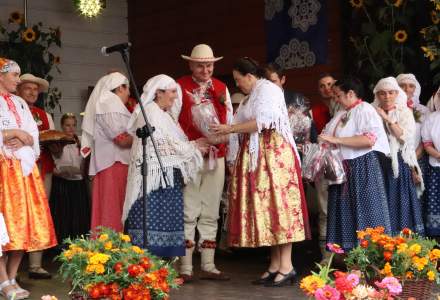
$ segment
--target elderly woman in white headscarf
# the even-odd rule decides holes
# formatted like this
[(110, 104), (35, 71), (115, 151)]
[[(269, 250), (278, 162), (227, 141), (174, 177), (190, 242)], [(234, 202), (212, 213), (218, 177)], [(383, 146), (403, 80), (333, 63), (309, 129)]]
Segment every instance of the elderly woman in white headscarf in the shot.
[(383, 170), (385, 179), (388, 199), (391, 224), (393, 234), (397, 234), (404, 228), (409, 228), (420, 234), (424, 235), (424, 229), (421, 205), (417, 195), (417, 188), (420, 193), (423, 189), (423, 180), (421, 176), (421, 171), (417, 161), (414, 143), (415, 128), (415, 121), (412, 112), (407, 106), (407, 96), (399, 86), (394, 77), (388, 77), (380, 80), (375, 86), (374, 91), (375, 99), (373, 104), (384, 123), (390, 146), (391, 158), (385, 158), (382, 163)]
[(109, 227), (117, 231), (123, 231), (121, 219), (125, 193), (130, 149), (132, 142), (132, 136), (127, 133), (126, 126), (131, 116), (125, 105), (129, 96), (129, 83), (127, 78), (119, 72), (113, 72), (101, 78), (96, 85), (88, 101), (82, 126), (83, 132), (81, 153), (85, 156), (91, 153), (89, 175), (94, 175), (92, 197), (92, 212), (91, 225), (92, 229), (98, 226)]
[(418, 161), (424, 177), (424, 180), (428, 170), (428, 159), (423, 148), (421, 137), (421, 130), (422, 124), (429, 113), (429, 109), (425, 106), (420, 103), (421, 86), (414, 75), (409, 73), (410, 74), (401, 74), (396, 77), (396, 79), (399, 85), (406, 94), (407, 96), (407, 106), (412, 110), (415, 121), (416, 121), (415, 126), (414, 146), (416, 147), (416, 152)]
[[(155, 129), (153, 136), (156, 141), (166, 175), (170, 186), (165, 185), (157, 158), (151, 140), (148, 138), (147, 149), (147, 201), (146, 206), (148, 219), (144, 220), (142, 212), (144, 203), (142, 185), (141, 167), (142, 161), (142, 144), (140, 139), (135, 139), (131, 153), (126, 195), (122, 220), (125, 222), (125, 230), (131, 237), (134, 244), (142, 248), (146, 248), (153, 254), (163, 257), (185, 256), (185, 249), (183, 207), (183, 185), (195, 177), (204, 162), (201, 151), (207, 151), (207, 144), (204, 138), (190, 142), (178, 124), (171, 116), (170, 111), (176, 99), (181, 96), (177, 83), (171, 77), (162, 74), (151, 78), (145, 84), (141, 98), (149, 122)], [(133, 134), (137, 129), (144, 126), (145, 122), (140, 112), (140, 107), (137, 107), (128, 124), (128, 131)], [(146, 221), (147, 231), (147, 240), (144, 240), (143, 225)]]

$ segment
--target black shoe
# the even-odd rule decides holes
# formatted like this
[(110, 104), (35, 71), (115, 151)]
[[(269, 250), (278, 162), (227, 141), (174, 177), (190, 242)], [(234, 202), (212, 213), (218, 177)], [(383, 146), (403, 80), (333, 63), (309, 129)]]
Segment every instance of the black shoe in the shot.
[(289, 273), (285, 274), (284, 274), (280, 272), (276, 273), (279, 274), (284, 278), (278, 281), (273, 280), (264, 284), (264, 286), (269, 287), (281, 287), (287, 285), (293, 285), (294, 282), (297, 274), (296, 273), (295, 269), (292, 269)]
[(52, 277), (52, 275), (43, 269), (41, 268), (39, 268), (39, 272), (31, 271), (28, 272), (28, 277), (31, 279), (51, 279)]
[(269, 275), (263, 278), (259, 278), (250, 282), (254, 285), (264, 285), (269, 282), (272, 282), (278, 273), (279, 272), (271, 272), (267, 270), (268, 271), (266, 271)]

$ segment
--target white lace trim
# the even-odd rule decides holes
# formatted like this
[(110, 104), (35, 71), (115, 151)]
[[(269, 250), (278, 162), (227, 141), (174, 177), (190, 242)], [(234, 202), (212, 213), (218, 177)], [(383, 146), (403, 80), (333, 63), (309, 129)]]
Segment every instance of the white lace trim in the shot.
[(300, 41), (295, 38), (290, 40), (288, 45), (281, 46), (279, 56), (274, 61), (284, 69), (288, 69), (309, 67), (315, 65), (316, 61), (316, 56), (310, 49), (309, 43), (305, 41)]
[(318, 22), (318, 18), (317, 14), (321, 8), (321, 3), (317, 0), (291, 0), (291, 6), (288, 11), (289, 16), (292, 18), (292, 28), (298, 28), (304, 32), (308, 31), (309, 27), (313, 26)]

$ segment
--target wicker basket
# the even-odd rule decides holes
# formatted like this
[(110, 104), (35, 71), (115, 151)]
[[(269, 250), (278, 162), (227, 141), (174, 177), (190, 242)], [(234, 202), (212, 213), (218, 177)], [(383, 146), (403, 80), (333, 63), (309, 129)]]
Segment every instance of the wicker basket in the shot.
[(407, 300), (410, 296), (418, 300), (428, 300), (432, 298), (433, 282), (426, 279), (421, 279), (423, 280), (405, 280), (402, 284), (403, 288), (402, 292), (399, 296), (399, 299), (403, 299)]

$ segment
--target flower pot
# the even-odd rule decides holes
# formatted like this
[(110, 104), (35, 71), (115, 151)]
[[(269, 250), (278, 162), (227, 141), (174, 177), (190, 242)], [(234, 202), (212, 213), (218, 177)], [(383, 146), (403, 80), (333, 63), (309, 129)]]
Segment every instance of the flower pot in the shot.
[(412, 280), (405, 280), (402, 284), (402, 292), (399, 296), (400, 299), (407, 299), (410, 297), (412, 297), (418, 300), (428, 300), (432, 298), (432, 290), (434, 285), (433, 281), (430, 281), (426, 279), (414, 280), (410, 279)]

